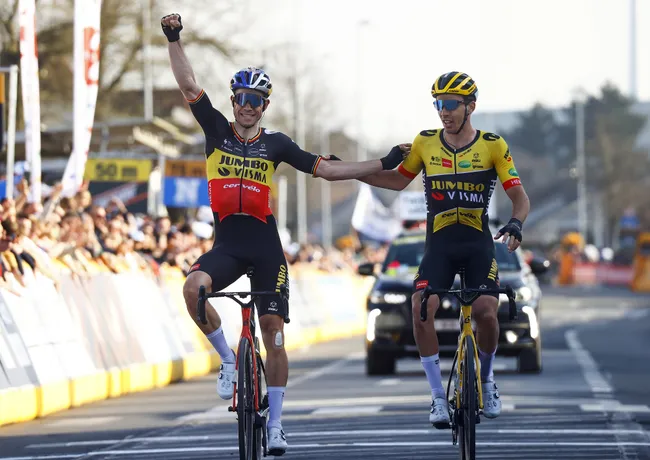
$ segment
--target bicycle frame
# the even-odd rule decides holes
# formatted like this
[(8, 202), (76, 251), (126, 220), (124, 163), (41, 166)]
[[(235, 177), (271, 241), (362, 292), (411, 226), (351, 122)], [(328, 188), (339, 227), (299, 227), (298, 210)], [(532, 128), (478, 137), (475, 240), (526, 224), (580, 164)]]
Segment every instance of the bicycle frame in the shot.
[[(259, 389), (258, 374), (255, 343), (254, 338), (255, 329), (254, 312), (256, 299), (265, 296), (279, 296), (285, 305), (285, 310), (287, 314), (284, 319), (285, 323), (289, 323), (288, 310), (287, 287), (282, 283), (278, 292), (270, 291), (228, 292), (206, 293), (205, 286), (200, 286), (197, 313), (198, 320), (203, 324), (207, 324), (206, 305), (207, 298), (226, 297), (238, 303), (242, 309), (242, 328), (239, 343), (243, 337), (249, 342), (253, 355), (254, 405), (256, 411), (260, 411), (258, 393)], [(229, 407), (229, 411), (235, 412), (237, 408), (237, 382), (233, 382), (233, 405)], [(239, 370), (239, 353), (236, 353), (236, 363), (235, 368), (238, 373)], [(246, 302), (240, 301), (237, 297), (243, 298), (250, 297), (250, 300)]]
[[(477, 386), (479, 409), (483, 409), (482, 387), (480, 377), (480, 362), (474, 333), (471, 324), (472, 304), (480, 295), (491, 294), (499, 294), (503, 293), (508, 296), (509, 306), (509, 316), (511, 321), (517, 320), (517, 310), (514, 291), (510, 285), (503, 288), (493, 289), (475, 289), (467, 288), (465, 282), (464, 272), (461, 270), (460, 285), (460, 289), (455, 290), (445, 289), (433, 289), (428, 285), (424, 290), (421, 301), (420, 319), (424, 322), (427, 318), (427, 306), (428, 298), (432, 295), (437, 295), (440, 297), (444, 295), (452, 295), (457, 298), (461, 305), (461, 330), (459, 335), (458, 348), (456, 352), (456, 364), (459, 381), (462, 385), (462, 377), (463, 377), (461, 364), (464, 357), (464, 343), (469, 335), (473, 338), (473, 346), (474, 362), (478, 364), (477, 381)], [(456, 391), (456, 407), (460, 407), (461, 403), (460, 399), (461, 397), (460, 391)]]
[[(459, 343), (457, 351), (457, 361), (456, 363), (459, 382), (463, 381), (462, 363), (464, 358), (464, 344), (468, 336), (470, 336), (474, 339), (472, 342), (473, 346), (474, 362), (478, 364), (478, 368), (476, 373), (477, 383), (479, 409), (483, 409), (482, 387), (480, 373), (480, 363), (477, 350), (475, 336), (471, 324), (471, 320), (472, 306), (471, 305), (461, 305), (462, 328), (459, 337)], [(456, 407), (460, 407), (461, 403), (461, 393), (456, 390)]]
[[(242, 331), (241, 331), (239, 343), (241, 343), (241, 339), (244, 338), (248, 341), (252, 351), (253, 357), (252, 361), (253, 365), (254, 403), (255, 411), (260, 411), (259, 398), (257, 393), (259, 388), (256, 353), (255, 343), (253, 337), (255, 332), (254, 311), (254, 298), (251, 298), (247, 304), (242, 306)], [(232, 411), (237, 411), (237, 382), (233, 381), (233, 398)], [(239, 369), (239, 353), (236, 353), (236, 364), (235, 368), (238, 373)]]

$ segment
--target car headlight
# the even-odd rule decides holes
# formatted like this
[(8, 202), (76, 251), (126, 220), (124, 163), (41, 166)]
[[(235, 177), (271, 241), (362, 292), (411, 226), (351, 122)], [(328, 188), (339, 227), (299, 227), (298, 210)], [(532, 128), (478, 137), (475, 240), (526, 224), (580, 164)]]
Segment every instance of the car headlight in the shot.
[(407, 295), (399, 293), (393, 293), (387, 292), (387, 293), (375, 291), (370, 296), (370, 302), (376, 304), (383, 304), (381, 303), (390, 304), (399, 304), (403, 303), (408, 299)]

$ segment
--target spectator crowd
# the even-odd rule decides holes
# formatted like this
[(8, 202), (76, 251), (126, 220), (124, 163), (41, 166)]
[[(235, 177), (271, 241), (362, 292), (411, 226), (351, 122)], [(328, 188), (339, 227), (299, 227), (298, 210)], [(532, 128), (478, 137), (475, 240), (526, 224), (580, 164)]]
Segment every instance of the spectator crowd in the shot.
[[(50, 278), (56, 283), (63, 266), (72, 273), (81, 276), (85, 273), (91, 273), (96, 265), (115, 273), (132, 270), (150, 271), (155, 274), (162, 264), (180, 268), (185, 274), (200, 255), (212, 249), (213, 225), (194, 219), (173, 222), (169, 217), (152, 217), (141, 213), (134, 214), (117, 198), (113, 198), (105, 208), (94, 203), (86, 185), (74, 197), (62, 197), (60, 183), (48, 189), (42, 203), (29, 202), (29, 184), (24, 180), (18, 184), (16, 199), (3, 198), (0, 202), (0, 288), (19, 294), (25, 287), (25, 266)], [(289, 264), (308, 265), (327, 272), (340, 270), (355, 271), (359, 263), (367, 261), (382, 262), (387, 246), (363, 246), (353, 234), (338, 239), (335, 247), (328, 251), (318, 244), (298, 244), (284, 238), (285, 255)]]

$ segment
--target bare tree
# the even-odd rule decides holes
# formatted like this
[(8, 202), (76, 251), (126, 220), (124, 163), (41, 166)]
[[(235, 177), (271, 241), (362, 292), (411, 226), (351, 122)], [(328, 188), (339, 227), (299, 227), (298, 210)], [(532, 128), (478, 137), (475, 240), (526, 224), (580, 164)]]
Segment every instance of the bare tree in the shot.
[[(102, 119), (119, 114), (120, 108), (113, 103), (115, 94), (123, 88), (126, 81), (135, 79), (142, 68), (143, 0), (103, 0), (101, 16), (100, 67), (100, 86), (95, 118)], [(48, 101), (42, 105), (43, 120), (58, 123), (70, 117), (73, 97), (73, 36), (74, 0), (47, 3), (37, 0), (36, 24), (39, 59), (41, 101)], [(241, 51), (234, 43), (241, 34), (245, 33), (241, 21), (237, 21), (239, 4), (234, 0), (212, 2), (208, 0), (193, 0), (192, 10), (210, 13), (192, 18), (192, 26), (183, 29), (183, 40), (188, 43), (189, 52), (200, 55), (203, 62), (225, 62)], [(8, 0), (0, 9), (0, 65), (19, 64), (18, 7), (19, 0)], [(160, 29), (159, 18), (171, 12), (163, 0), (150, 0), (152, 12), (151, 30), (154, 68), (168, 65), (168, 59), (165, 52), (166, 40)]]

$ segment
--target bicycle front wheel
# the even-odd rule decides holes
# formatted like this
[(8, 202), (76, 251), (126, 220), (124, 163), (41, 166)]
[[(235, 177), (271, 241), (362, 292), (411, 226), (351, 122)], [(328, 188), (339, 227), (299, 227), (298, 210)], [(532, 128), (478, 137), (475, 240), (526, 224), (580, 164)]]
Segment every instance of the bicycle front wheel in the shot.
[(464, 355), (462, 364), (463, 368), (463, 374), (461, 404), (462, 409), (461, 414), (462, 419), (459, 436), (460, 456), (461, 460), (475, 460), (475, 432), (477, 412), (477, 401), (476, 372), (474, 354), (474, 340), (472, 336), (468, 336), (465, 340), (464, 347)]
[(254, 457), (254, 424), (255, 420), (254, 393), (253, 387), (254, 383), (253, 374), (253, 355), (250, 343), (246, 338), (241, 338), (238, 350), (238, 367), (237, 400), (238, 430), (240, 460), (252, 460)]
[(265, 375), (262, 373), (263, 365), (262, 359), (259, 353), (259, 341), (257, 337), (255, 337), (255, 345), (254, 354), (257, 364), (257, 389), (252, 393), (257, 395), (258, 406), (260, 409), (260, 413), (255, 414), (254, 418), (256, 423), (253, 436), (254, 440), (253, 444), (254, 448), (253, 456), (258, 460), (261, 460), (266, 450), (266, 417), (268, 413), (264, 399), (263, 395), (264, 395), (263, 385), (265, 382)]

